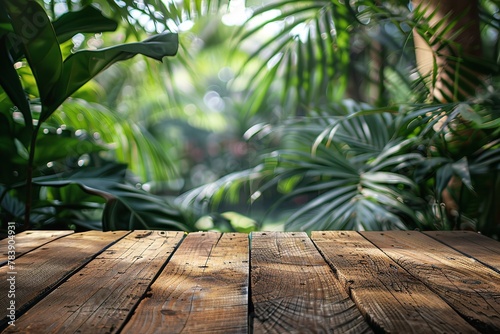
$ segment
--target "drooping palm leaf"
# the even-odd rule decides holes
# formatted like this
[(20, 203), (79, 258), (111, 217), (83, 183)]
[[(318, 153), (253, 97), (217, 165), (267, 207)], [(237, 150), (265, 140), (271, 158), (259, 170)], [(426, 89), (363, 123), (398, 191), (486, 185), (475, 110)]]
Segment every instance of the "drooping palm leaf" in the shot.
[(72, 99), (61, 106), (62, 113), (55, 114), (53, 120), (76, 130), (84, 130), (88, 136), (98, 136), (103, 145), (109, 145), (113, 150), (111, 155), (121, 162), (130, 163), (131, 170), (144, 182), (154, 180), (163, 181), (175, 178), (178, 174), (177, 167), (166, 152), (169, 148), (164, 146), (145, 128), (139, 123), (131, 123), (129, 119), (125, 119), (118, 113), (99, 104), (89, 102), (79, 99)]
[[(246, 30), (242, 28), (239, 44), (252, 46), (247, 62), (250, 64), (254, 62), (262, 64), (253, 70), (251, 75), (249, 91), (263, 92), (255, 88), (266, 82), (268, 87), (279, 77), (285, 78), (281, 84), (281, 100), (284, 102), (291, 99), (296, 102), (300, 101), (298, 108), (304, 110), (308, 110), (312, 101), (325, 102), (329, 93), (339, 97), (345, 92), (348, 57), (349, 35), (347, 31), (349, 21), (347, 9), (343, 6), (331, 1), (277, 1), (268, 4), (254, 11), (251, 17), (243, 27), (251, 27)], [(252, 103), (250, 113), (254, 113), (260, 108), (264, 99), (262, 95), (249, 96)], [(269, 32), (272, 26), (274, 33)]]
[(102, 12), (91, 6), (86, 6), (79, 10), (65, 13), (53, 21), (53, 27), (60, 44), (72, 38), (76, 33), (99, 33), (116, 30), (118, 26), (117, 22), (102, 15)]
[(246, 173), (236, 173), (216, 183), (192, 193), (191, 202), (200, 203), (210, 199), (216, 203), (222, 200), (226, 194), (245, 185), (253, 189), (250, 197), (252, 201), (258, 200), (260, 194), (271, 191), (281, 191), (272, 208), (293, 207), (295, 201), (307, 198), (306, 202), (297, 207), (287, 220), (285, 227), (291, 230), (336, 229), (379, 229), (420, 227), (428, 223), (426, 219), (425, 203), (419, 196), (419, 186), (404, 172), (413, 170), (423, 158), (421, 154), (411, 152), (416, 141), (397, 137), (398, 130), (395, 116), (381, 111), (371, 112), (352, 102), (346, 102), (343, 109), (351, 111), (345, 116), (318, 116), (289, 124), (285, 127), (283, 142), (286, 147), (266, 155), (262, 164)]

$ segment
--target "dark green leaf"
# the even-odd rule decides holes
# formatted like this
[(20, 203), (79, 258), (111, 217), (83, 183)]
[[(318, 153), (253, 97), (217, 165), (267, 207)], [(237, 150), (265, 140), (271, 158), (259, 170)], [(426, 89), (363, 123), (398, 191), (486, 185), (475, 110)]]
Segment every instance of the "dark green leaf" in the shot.
[(95, 51), (87, 50), (77, 52), (69, 56), (64, 62), (64, 70), (60, 80), (57, 83), (51, 93), (49, 101), (50, 101), (40, 117), (42, 121), (47, 119), (63, 101), (99, 73), (116, 62), (126, 60), (133, 57), (138, 54), (141, 54), (154, 59), (159, 60), (166, 56), (172, 56), (176, 54), (178, 47), (178, 35), (166, 32), (152, 37), (141, 42), (125, 44)]
[[(24, 52), (36, 80), (42, 103), (46, 103), (50, 100), (49, 95), (52, 91), (54, 86), (60, 79), (63, 67), (61, 50), (49, 18), (42, 7), (36, 1), (24, 0), (5, 0), (4, 4), (11, 18), (14, 29), (24, 48)], [(13, 45), (14, 51), (17, 54), (16, 45)]]
[[(168, 229), (189, 230), (180, 211), (161, 198), (148, 193), (131, 185), (121, 183), (123, 168), (119, 165), (112, 164), (101, 169), (91, 168), (83, 169), (76, 173), (66, 175), (60, 174), (48, 177), (34, 178), (33, 183), (40, 186), (53, 187), (61, 187), (73, 184), (79, 185), (84, 191), (101, 197), (107, 201), (103, 214), (103, 230), (130, 229)], [(113, 171), (119, 174), (113, 175)]]
[(114, 31), (118, 26), (117, 22), (111, 19), (104, 17), (99, 10), (92, 6), (87, 6), (77, 11), (68, 12), (62, 15), (52, 23), (59, 42), (60, 44), (68, 40), (78, 33), (98, 33), (108, 31)]
[(441, 195), (444, 190), (447, 187), (450, 180), (454, 173), (453, 172), (452, 164), (448, 163), (437, 170), (436, 175), (436, 195), (438, 199), (441, 199)]
[(6, 188), (0, 185), (0, 198), (1, 202), (0, 203), (1, 211), (6, 212), (12, 216), (16, 218), (20, 218), (24, 215), (25, 209), (25, 204), (20, 201), (17, 198), (13, 197), (8, 193)]
[(106, 150), (105, 148), (90, 141), (71, 137), (63, 137), (59, 135), (51, 134), (40, 134), (37, 140), (34, 162), (36, 166), (42, 165), (48, 162), (55, 161), (68, 157), (78, 157), (82, 155)]
[(464, 185), (470, 190), (474, 192), (473, 186), (469, 168), (469, 165), (467, 157), (463, 157), (463, 158), (456, 162), (452, 164), (452, 168), (455, 174), (456, 175), (460, 178)]
[(0, 84), (12, 102), (21, 112), (24, 118), (26, 128), (31, 132), (33, 128), (33, 124), (30, 106), (25, 92), (23, 88), (18, 74), (14, 67), (14, 63), (7, 49), (7, 44), (4, 37), (0, 39)]

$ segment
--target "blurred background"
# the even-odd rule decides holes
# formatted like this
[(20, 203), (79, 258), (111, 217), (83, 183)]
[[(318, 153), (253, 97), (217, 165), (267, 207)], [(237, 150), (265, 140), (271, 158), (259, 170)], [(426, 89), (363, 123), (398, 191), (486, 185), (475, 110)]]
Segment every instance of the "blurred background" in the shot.
[[(29, 217), (34, 227), (86, 229), (157, 228), (195, 230), (209, 229), (247, 231), (262, 229), (295, 230), (345, 229), (472, 229), (497, 237), (499, 229), (500, 150), (498, 113), (499, 9), (498, 1), (457, 1), (451, 10), (437, 1), (313, 1), (253, 0), (209, 1), (187, 0), (38, 0), (52, 22), (65, 14), (91, 5), (118, 23), (117, 29), (100, 33), (77, 33), (60, 46), (64, 57), (77, 52), (144, 40), (149, 36), (169, 31), (179, 35), (178, 53), (160, 62), (141, 56), (110, 66), (66, 100), (42, 127), (37, 149), (41, 157), (35, 164), (34, 208)], [(4, 151), (6, 164), (2, 178), (2, 224), (25, 216), (22, 163), (18, 159), (30, 149), (9, 138), (18, 148)], [(92, 177), (115, 181), (168, 205), (171, 215), (167, 223), (158, 215), (149, 224), (138, 218), (154, 212), (145, 202), (133, 207), (135, 195), (117, 193), (116, 187), (98, 190), (73, 175), (93, 167)], [(35, 102), (37, 90), (29, 64), (23, 59), (15, 64), (27, 95)], [(417, 37), (423, 39), (430, 57), (430, 70), (424, 70)], [(2, 92), (2, 113), (8, 118), (17, 118), (6, 93)], [(60, 174), (72, 181), (61, 186), (46, 177)], [(106, 208), (111, 197), (120, 202), (119, 210)], [(465, 31), (475, 48), (463, 43)], [(468, 6), (474, 10), (460, 11)]]

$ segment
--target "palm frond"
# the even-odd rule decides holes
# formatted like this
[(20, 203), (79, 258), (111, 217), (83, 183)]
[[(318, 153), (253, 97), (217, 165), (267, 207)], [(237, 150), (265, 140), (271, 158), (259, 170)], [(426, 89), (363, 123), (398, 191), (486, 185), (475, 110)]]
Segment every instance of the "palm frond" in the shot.
[[(353, 228), (358, 229), (379, 229), (420, 227), (428, 224), (424, 202), (419, 196), (420, 187), (410, 178), (410, 173), (423, 158), (421, 154), (413, 152), (416, 141), (398, 137), (397, 116), (387, 113), (362, 108), (367, 105), (353, 104), (351, 100), (339, 105), (338, 114), (348, 111), (346, 116), (315, 116), (289, 122), (283, 130), (283, 147), (264, 156), (262, 164), (252, 170), (233, 174), (208, 187), (194, 191), (187, 203), (219, 203), (230, 193), (242, 195), (238, 190), (244, 185), (253, 190), (249, 199), (254, 202), (264, 193), (275, 193), (280, 194), (270, 208), (271, 211), (284, 208), (293, 208), (297, 202), (302, 202), (287, 219), (285, 227), (292, 230), (333, 229)], [(375, 217), (367, 218), (369, 210), (376, 213)]]
[(178, 175), (177, 166), (165, 152), (167, 148), (156, 140), (140, 123), (131, 123), (116, 113), (106, 108), (102, 105), (77, 99), (73, 99), (66, 102), (58, 113), (53, 116), (53, 121), (76, 130), (80, 130), (81, 135), (92, 136), (111, 148), (114, 156), (118, 161), (128, 163), (132, 171), (144, 182), (153, 180), (162, 181), (171, 180)]
[[(237, 43), (250, 51), (246, 64), (256, 63), (261, 65), (251, 67), (247, 66), (241, 69), (251, 73), (248, 80), (250, 92), (256, 91), (257, 86), (266, 81), (271, 92), (280, 92), (282, 104), (291, 105), (296, 102), (299, 115), (315, 104), (325, 103), (330, 95), (339, 97), (344, 95), (347, 84), (347, 64), (349, 60), (349, 36), (348, 32), (349, 14), (345, 7), (330, 1), (275, 1), (255, 10), (242, 29)], [(263, 97), (258, 95), (250, 95), (248, 99), (252, 101), (250, 113), (256, 113), (262, 106)], [(277, 82), (276, 78), (284, 78)]]

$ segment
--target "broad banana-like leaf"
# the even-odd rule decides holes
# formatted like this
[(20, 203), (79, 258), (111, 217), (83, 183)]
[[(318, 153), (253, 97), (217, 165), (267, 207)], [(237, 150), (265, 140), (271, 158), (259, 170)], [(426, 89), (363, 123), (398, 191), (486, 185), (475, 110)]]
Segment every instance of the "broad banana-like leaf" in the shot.
[(7, 44), (5, 38), (0, 39), (0, 74), (0, 85), (9, 97), (11, 101), (19, 110), (23, 115), (26, 126), (26, 128), (31, 130), (33, 128), (31, 111), (28, 100), (23, 88), (18, 74), (14, 67), (14, 61), (10, 56), (7, 48)]
[(78, 33), (97, 33), (116, 30), (118, 26), (117, 22), (102, 15), (101, 11), (92, 6), (87, 6), (77, 11), (68, 12), (62, 15), (52, 23), (59, 43), (62, 43), (68, 40)]
[(54, 85), (60, 80), (63, 68), (63, 63), (61, 50), (54, 30), (49, 18), (42, 6), (35, 1), (31, 0), (4, 0), (4, 5), (11, 19), (12, 25), (17, 36), (16, 44), (12, 45), (14, 55), (23, 50), (35, 78), (39, 92), (42, 105), (47, 104), (49, 95), (52, 90)]
[[(32, 129), (32, 116), (28, 101), (19, 78), (18, 74), (14, 68), (14, 63), (25, 55), (25, 48), (20, 47), (24, 40), (28, 41), (32, 37), (39, 40), (38, 46), (31, 42), (28, 46), (32, 58), (37, 58), (50, 43), (40, 43), (42, 38), (48, 38), (55, 44), (51, 31), (48, 17), (40, 6), (30, 4), (26, 11), (21, 11), (19, 7), (9, 6), (9, 2), (5, 2), (13, 19), (19, 21), (13, 22), (8, 19), (7, 12), (2, 8), (1, 23), (5, 33), (0, 44), (0, 73), (1, 71), (0, 83), (13, 103), (22, 112), (27, 129)], [(58, 42), (62, 43), (78, 33), (112, 31), (118, 27), (116, 22), (103, 16), (101, 12), (92, 6), (88, 6), (78, 11), (66, 13), (52, 23)], [(40, 75), (53, 72), (56, 77), (60, 63), (57, 59), (57, 48), (51, 48), (50, 54), (56, 56), (55, 61), (52, 65), (40, 68), (36, 73)], [(15, 5), (28, 5), (29, 2), (17, 1)], [(13, 29), (12, 24), (17, 25), (17, 35)], [(48, 86), (44, 79), (43, 86)], [(30, 17), (34, 21), (29, 21)]]
[[(142, 42), (124, 44), (99, 50), (84, 50), (71, 55), (63, 62), (58, 38), (54, 27), (58, 27), (62, 40), (75, 32), (76, 27), (67, 22), (76, 16), (62, 17), (60, 21), (53, 26), (44, 10), (35, 0), (5, 0), (4, 5), (10, 17), (19, 42), (22, 46), (26, 57), (36, 80), (42, 104), (42, 111), (40, 117), (41, 122), (45, 121), (57, 108), (68, 97), (103, 70), (116, 62), (128, 59), (139, 54), (161, 61), (164, 56), (172, 56), (177, 53), (178, 45), (178, 35), (166, 32), (152, 37)], [(97, 22), (105, 28), (114, 28), (111, 22), (100, 15)], [(92, 9), (85, 9), (89, 13), (97, 17), (96, 11)], [(94, 31), (90, 26), (84, 26), (83, 31)], [(13, 52), (17, 54), (16, 48), (20, 49), (20, 45), (15, 44)]]
[(77, 52), (71, 55), (65, 60), (61, 77), (54, 86), (48, 99), (49, 103), (46, 104), (40, 117), (42, 121), (48, 118), (64, 100), (98, 74), (116, 62), (129, 59), (139, 54), (161, 61), (163, 57), (176, 55), (178, 47), (178, 38), (177, 34), (165, 32), (151, 37), (141, 42), (124, 44), (99, 50), (85, 50)]

